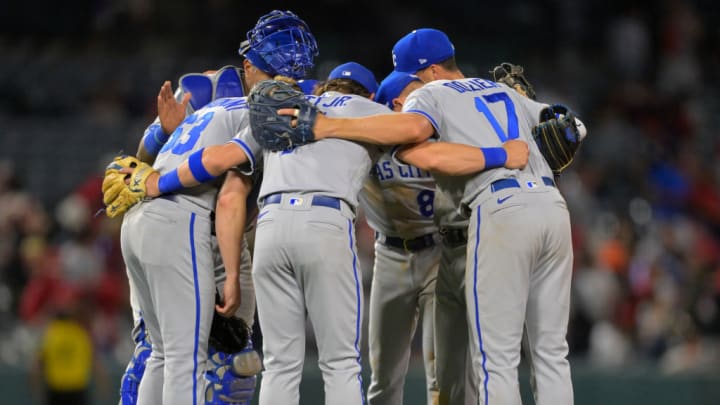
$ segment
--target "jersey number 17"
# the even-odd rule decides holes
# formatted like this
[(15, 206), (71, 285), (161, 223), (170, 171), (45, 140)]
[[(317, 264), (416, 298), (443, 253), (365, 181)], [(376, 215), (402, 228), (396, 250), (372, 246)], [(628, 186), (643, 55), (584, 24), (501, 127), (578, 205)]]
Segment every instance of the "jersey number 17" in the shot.
[[(475, 106), (478, 111), (484, 114), (487, 119), (492, 126), (502, 143), (508, 140), (519, 138), (518, 120), (514, 104), (508, 94), (504, 92), (499, 92), (479, 97), (475, 97)], [(508, 124), (507, 133), (502, 127), (490, 110), (486, 102), (489, 103), (503, 102), (505, 106)]]

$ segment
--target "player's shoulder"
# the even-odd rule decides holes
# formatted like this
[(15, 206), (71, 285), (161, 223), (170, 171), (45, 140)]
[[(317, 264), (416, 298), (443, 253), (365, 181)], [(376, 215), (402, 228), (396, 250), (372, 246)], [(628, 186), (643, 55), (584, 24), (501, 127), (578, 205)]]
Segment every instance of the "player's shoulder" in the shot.
[(308, 96), (307, 99), (317, 107), (322, 112), (330, 116), (360, 116), (387, 113), (392, 112), (387, 106), (377, 103), (363, 96), (352, 94), (346, 94), (338, 92), (326, 92), (319, 96)]
[(242, 96), (240, 97), (229, 97), (219, 98), (212, 101), (200, 110), (211, 110), (226, 111), (228, 112), (238, 110), (248, 110), (247, 96)]

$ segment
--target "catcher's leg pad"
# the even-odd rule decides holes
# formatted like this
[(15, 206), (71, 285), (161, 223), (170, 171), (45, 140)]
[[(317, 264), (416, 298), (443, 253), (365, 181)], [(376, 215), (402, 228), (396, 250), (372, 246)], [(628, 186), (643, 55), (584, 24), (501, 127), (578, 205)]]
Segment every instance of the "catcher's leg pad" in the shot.
[(120, 391), (121, 405), (136, 405), (139, 385), (145, 370), (147, 360), (151, 353), (151, 347), (147, 339), (140, 339), (136, 345), (134, 353), (126, 369), (121, 381)]
[(245, 404), (249, 405), (255, 394), (257, 379), (256, 375), (261, 371), (261, 360), (250, 342), (240, 353), (231, 354), (220, 352), (210, 347), (209, 352), (208, 370), (205, 375), (208, 384), (205, 391), (206, 405)]

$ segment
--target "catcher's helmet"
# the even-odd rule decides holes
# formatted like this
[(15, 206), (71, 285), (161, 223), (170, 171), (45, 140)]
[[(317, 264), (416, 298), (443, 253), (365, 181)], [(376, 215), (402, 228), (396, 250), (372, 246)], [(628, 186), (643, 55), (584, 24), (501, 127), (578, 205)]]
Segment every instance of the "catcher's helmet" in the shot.
[(314, 57), (318, 55), (317, 44), (307, 24), (295, 14), (289, 11), (274, 10), (259, 19), (254, 28), (247, 33), (247, 40), (241, 43), (239, 53), (261, 70), (272, 75), (278, 74), (296, 79), (303, 79), (307, 71), (314, 66), (313, 61)]

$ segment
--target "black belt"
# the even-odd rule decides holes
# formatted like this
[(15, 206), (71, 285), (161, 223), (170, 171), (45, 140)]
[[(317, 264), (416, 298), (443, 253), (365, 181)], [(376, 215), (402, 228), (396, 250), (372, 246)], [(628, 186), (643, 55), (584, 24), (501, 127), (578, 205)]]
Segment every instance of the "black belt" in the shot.
[(378, 232), (376, 232), (376, 240), (380, 240), (384, 244), (388, 246), (413, 252), (420, 251), (435, 245), (435, 241), (434, 234), (427, 234), (411, 239), (404, 239), (399, 237), (385, 236), (383, 241)]
[[(341, 199), (334, 197), (327, 196), (323, 195), (313, 195), (311, 205), (314, 206), (321, 206), (335, 209), (340, 211), (341, 207)], [(263, 205), (273, 204), (277, 204), (281, 203), (282, 199), (282, 193), (275, 193), (265, 197), (263, 200)], [(294, 202), (294, 200), (300, 200), (299, 203), (301, 204), (300, 198), (291, 198), (289, 201), (290, 205), (294, 205), (299, 204)]]
[(439, 231), (444, 243), (449, 246), (454, 247), (466, 244), (467, 242), (467, 228), (463, 228), (441, 227)]
[[(492, 182), (490, 186), (492, 192), (496, 192), (508, 188), (520, 188), (520, 184), (518, 180), (513, 178), (505, 178), (507, 179), (502, 179)], [(543, 176), (542, 179), (543, 183), (548, 186), (554, 187), (556, 186), (554, 180), (548, 177)]]

